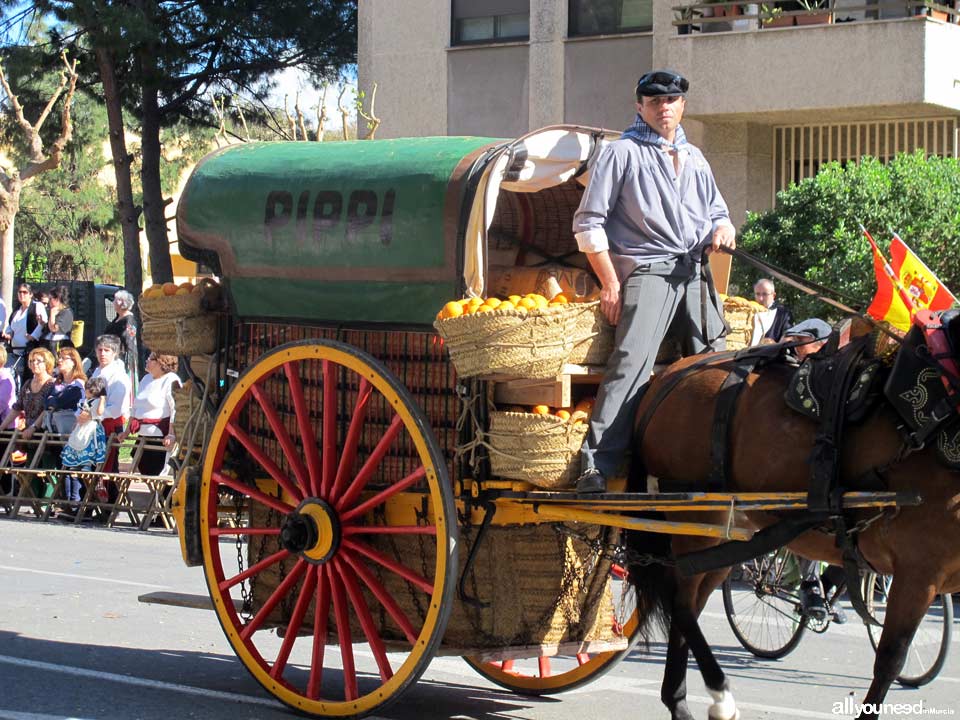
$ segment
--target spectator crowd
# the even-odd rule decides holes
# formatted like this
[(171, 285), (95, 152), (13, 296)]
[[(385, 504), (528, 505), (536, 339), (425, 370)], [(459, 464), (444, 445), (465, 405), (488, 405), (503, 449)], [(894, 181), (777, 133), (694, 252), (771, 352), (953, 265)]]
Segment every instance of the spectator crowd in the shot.
[[(173, 391), (179, 384), (177, 356), (149, 353), (144, 378), (138, 378), (140, 352), (132, 293), (120, 289), (114, 297), (115, 318), (96, 339), (92, 354), (84, 361), (70, 336), (75, 324), (67, 286), (57, 286), (48, 292), (36, 291), (24, 282), (16, 289), (16, 307), (9, 313), (0, 299), (0, 315), (3, 326), (0, 347), (0, 431), (16, 431), (5, 439), (18, 449), (6, 453), (8, 467), (24, 466), (33, 452), (42, 453), (30, 466), (64, 470), (61, 492), (65, 502), (58, 515), (73, 520), (84, 489), (83, 473), (95, 470), (111, 473), (118, 471), (118, 443), (132, 434), (157, 439), (138, 455), (137, 472), (150, 475), (164, 474), (174, 441), (171, 424), (174, 412)], [(97, 479), (97, 497), (112, 504), (118, 498), (115, 483)], [(49, 444), (55, 451), (43, 450), (28, 441), (38, 433), (56, 434), (62, 441)], [(0, 475), (0, 495), (16, 495), (18, 490), (16, 477), (10, 472)], [(33, 493), (37, 498), (54, 490), (33, 477)]]

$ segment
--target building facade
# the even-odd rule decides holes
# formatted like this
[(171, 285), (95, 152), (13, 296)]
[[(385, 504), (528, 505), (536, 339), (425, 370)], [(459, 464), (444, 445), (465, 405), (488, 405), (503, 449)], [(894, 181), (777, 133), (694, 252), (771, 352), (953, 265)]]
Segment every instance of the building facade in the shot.
[(673, 68), (691, 79), (684, 127), (708, 157), (737, 226), (744, 221), (746, 211), (771, 208), (776, 191), (812, 174), (828, 160), (849, 161), (868, 154), (883, 158), (920, 148), (937, 155), (957, 156), (960, 101), (960, 33), (954, 2), (915, 7), (898, 0), (820, 0), (821, 11), (808, 11), (798, 2), (737, 3), (678, 0), (359, 0), (359, 86), (368, 93), (377, 82), (378, 137), (457, 135), (516, 137), (536, 128), (562, 123), (621, 129), (631, 123), (635, 113), (633, 90), (638, 77), (652, 68)]

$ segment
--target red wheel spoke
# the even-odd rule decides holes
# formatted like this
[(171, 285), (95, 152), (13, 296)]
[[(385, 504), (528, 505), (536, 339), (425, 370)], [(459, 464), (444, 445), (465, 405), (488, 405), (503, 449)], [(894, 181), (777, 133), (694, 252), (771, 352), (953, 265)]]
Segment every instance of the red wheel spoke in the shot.
[(289, 494), (296, 499), (296, 503), (303, 499), (302, 495), (276, 463), (265, 454), (261, 447), (234, 422), (230, 422), (226, 427), (226, 431), (240, 442), (268, 474)]
[(330, 584), (326, 568), (319, 565), (316, 570), (317, 578), (316, 601), (314, 619), (314, 632), (311, 659), (311, 666), (307, 689), (307, 696), (311, 699), (318, 700), (321, 685), (325, 647), (327, 640), (327, 629), (330, 601)]
[(381, 680), (386, 683), (394, 675), (388, 660), (384, 643), (378, 631), (362, 593), (357, 583), (355, 574), (349, 565), (334, 559), (334, 565), (339, 573), (349, 598), (379, 669)]
[(343, 669), (345, 700), (350, 701), (358, 697), (358, 691), (356, 671), (352, 647), (352, 641), (347, 604), (343, 586), (336, 574), (331, 569), (330, 575), (335, 621), (337, 629)]
[(348, 548), (365, 556), (420, 588), (429, 595), (433, 593), (433, 584), (421, 575), (378, 552), (361, 542), (344, 537), (342, 547)]
[(218, 588), (223, 592), (255, 574), (259, 573), (271, 565), (276, 563), (290, 555), (289, 551), (282, 549), (257, 563), (251, 566), (246, 570), (228, 579), (223, 580), (218, 584)]
[(298, 560), (294, 568), (274, 591), (254, 617), (241, 629), (240, 637), (245, 641), (249, 640), (253, 633), (262, 626), (276, 606), (290, 591), (303, 574), (308, 564), (304, 561)]
[(291, 651), (298, 634), (316, 584), (316, 570), (315, 566), (308, 566), (306, 573), (306, 577), (287, 627), (284, 639), (276, 660), (270, 671), (270, 676), (276, 679), (282, 678)]
[(411, 645), (416, 643), (417, 633), (412, 624), (399, 606), (389, 593), (358, 557), (354, 553), (344, 552), (342, 556), (347, 564), (352, 568), (369, 589), (374, 596), (383, 606), (394, 621), (402, 631)]
[(297, 367), (293, 362), (284, 363), (284, 369), (288, 382), (302, 439), (308, 467), (310, 480), (309, 484), (303, 483), (308, 493), (317, 496), (320, 490), (321, 468), (313, 426), (310, 420), (309, 411)]
[[(297, 480), (300, 492), (298, 500), (302, 499), (310, 494), (310, 486), (306, 468), (304, 467), (302, 459), (275, 408), (259, 384), (255, 384), (250, 387), (251, 392), (259, 403), (274, 434), (282, 449), (285, 456), (292, 468)], [(298, 416), (298, 424), (303, 427)]]
[(294, 507), (268, 495), (243, 482), (238, 479), (228, 476), (216, 471), (210, 475), (214, 481), (222, 485), (225, 485), (246, 495), (262, 504), (272, 508), (283, 514), (288, 514), (294, 511)]
[(367, 409), (373, 388), (364, 377), (360, 384), (356, 401), (347, 434), (345, 438), (335, 479), (328, 498), (335, 498), (343, 488), (347, 481), (347, 477), (352, 471), (356, 460), (359, 441)]
[(540, 678), (551, 677), (551, 666), (549, 657), (543, 656), (538, 657), (538, 669)]
[(210, 536), (229, 536), (233, 535), (252, 536), (271, 536), (280, 534), (280, 528), (251, 528), (247, 527), (225, 528), (218, 528), (210, 528)]
[(374, 507), (384, 502), (390, 497), (406, 489), (422, 479), (426, 475), (425, 467), (421, 466), (409, 475), (350, 510), (342, 515), (340, 519), (344, 524), (357, 517), (362, 515)]
[(358, 497), (382, 461), (393, 441), (403, 427), (402, 417), (396, 415), (388, 428), (344, 494), (335, 504), (336, 510), (341, 510), (346, 507)]
[(384, 534), (407, 534), (436, 535), (436, 527), (432, 526), (368, 526), (353, 525), (343, 528), (343, 535)]
[(333, 483), (336, 470), (337, 420), (337, 394), (336, 381), (337, 367), (331, 361), (323, 360), (323, 432), (322, 481), (320, 496), (327, 498)]
[(578, 653), (576, 656), (579, 665), (583, 665), (590, 661), (590, 655), (586, 653)]

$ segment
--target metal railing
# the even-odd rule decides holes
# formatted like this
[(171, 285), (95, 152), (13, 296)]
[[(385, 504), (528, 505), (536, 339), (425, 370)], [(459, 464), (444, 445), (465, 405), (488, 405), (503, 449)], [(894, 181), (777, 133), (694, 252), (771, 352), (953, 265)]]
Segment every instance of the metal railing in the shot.
[(934, 2), (930, 0), (769, 0), (765, 2), (744, 3), (728, 0), (720, 2), (695, 2), (673, 7), (674, 15), (673, 25), (679, 34), (707, 33), (737, 31), (753, 31), (776, 28), (823, 24), (872, 21), (917, 16), (925, 16), (955, 24), (960, 22), (960, 12), (957, 0)]

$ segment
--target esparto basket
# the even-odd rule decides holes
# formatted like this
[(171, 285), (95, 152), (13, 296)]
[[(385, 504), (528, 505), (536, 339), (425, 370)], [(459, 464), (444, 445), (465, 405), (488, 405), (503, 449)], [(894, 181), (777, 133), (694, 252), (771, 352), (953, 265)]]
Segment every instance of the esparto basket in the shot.
[(723, 305), (724, 317), (731, 330), (726, 337), (726, 350), (739, 350), (749, 346), (752, 340), (756, 315), (766, 309), (758, 303), (741, 297), (730, 296), (723, 298)]
[(543, 489), (561, 489), (572, 487), (579, 473), (579, 452), (590, 425), (586, 422), (572, 422), (550, 415), (499, 411), (490, 413), (490, 430), (484, 435), (489, 452), (491, 471), (494, 476), (525, 481)]
[(574, 303), (567, 306), (570, 319), (569, 335), (573, 343), (573, 349), (567, 361), (574, 364), (605, 365), (614, 348), (615, 329), (607, 321), (600, 308), (600, 302)]
[(142, 317), (154, 319), (165, 319), (196, 316), (200, 314), (200, 305), (202, 297), (202, 292), (195, 291), (182, 295), (165, 295), (157, 297), (147, 297), (142, 294), (138, 300)]
[(179, 355), (188, 355), (212, 353), (216, 350), (218, 316), (214, 313), (209, 313), (201, 316), (143, 320), (143, 344), (152, 351), (164, 354)]
[(215, 299), (219, 291), (219, 285), (213, 280), (209, 278), (202, 278), (197, 284), (193, 291), (182, 295), (165, 295), (157, 297), (148, 297), (142, 294), (138, 300), (142, 317), (146, 319), (165, 319), (197, 316), (201, 314), (204, 308), (203, 303), (205, 298)]
[(444, 340), (451, 359), (459, 375), (463, 377), (503, 373), (525, 378), (543, 378), (558, 375), (574, 346), (568, 333), (570, 312), (563, 306), (554, 306), (530, 311), (526, 313), (513, 309), (484, 312), (435, 321), (434, 326)]

